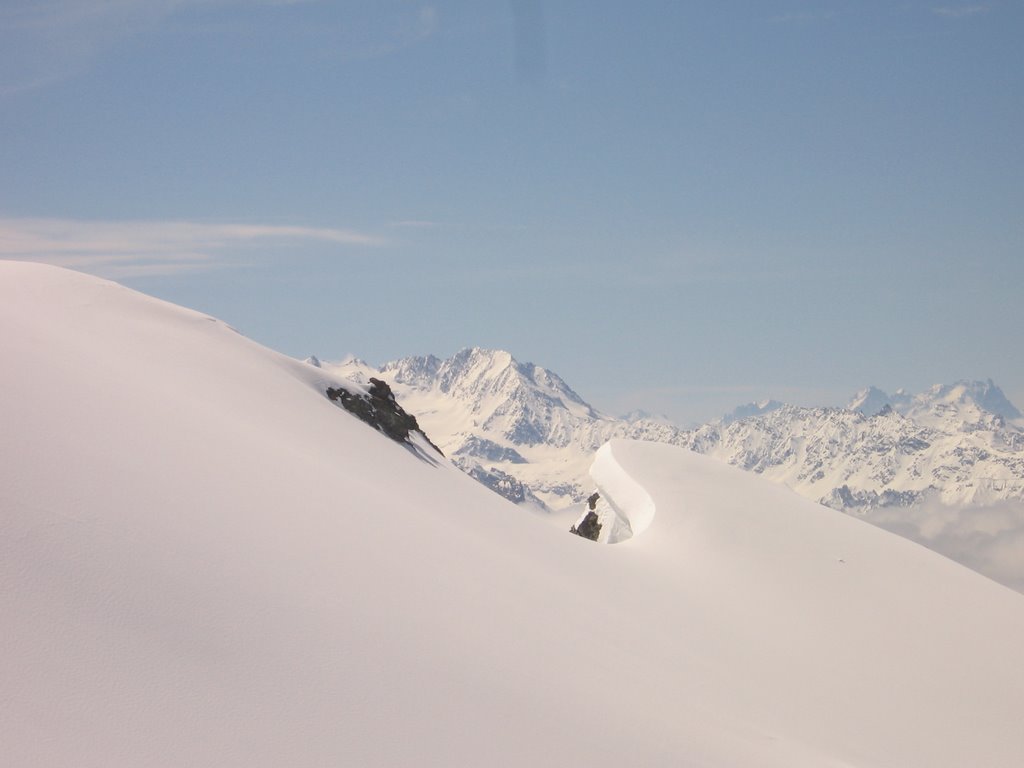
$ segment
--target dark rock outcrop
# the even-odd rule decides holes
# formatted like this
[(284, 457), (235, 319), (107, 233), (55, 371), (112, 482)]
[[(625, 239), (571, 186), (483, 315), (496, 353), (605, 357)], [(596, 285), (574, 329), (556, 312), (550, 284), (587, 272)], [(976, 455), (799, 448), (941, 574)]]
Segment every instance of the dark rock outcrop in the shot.
[(878, 508), (891, 507), (908, 507), (921, 502), (932, 488), (921, 491), (897, 491), (890, 489), (885, 489), (880, 493), (874, 490), (853, 490), (845, 483), (818, 501), (823, 505), (850, 513), (858, 514)]
[(588, 511), (578, 526), (574, 524), (570, 529), (570, 533), (589, 539), (593, 541), (597, 541), (602, 527), (598, 519), (596, 508), (596, 504), (600, 497), (599, 493), (594, 492), (588, 499)]
[(500, 495), (516, 504), (531, 503), (542, 509), (546, 508), (542, 501), (534, 495), (530, 489), (513, 476), (496, 468), (486, 469), (478, 464), (466, 470), (470, 476)]
[(354, 393), (342, 388), (327, 387), (326, 393), (329, 399), (338, 403), (352, 414), (397, 442), (411, 444), (410, 436), (412, 432), (418, 432), (440, 455), (444, 454), (432, 443), (419, 426), (415, 416), (406, 412), (397, 402), (389, 385), (380, 379), (370, 378), (367, 394)]
[(507, 462), (517, 464), (527, 463), (521, 454), (513, 448), (501, 445), (491, 440), (470, 434), (456, 452), (456, 455), (477, 458), (492, 462)]

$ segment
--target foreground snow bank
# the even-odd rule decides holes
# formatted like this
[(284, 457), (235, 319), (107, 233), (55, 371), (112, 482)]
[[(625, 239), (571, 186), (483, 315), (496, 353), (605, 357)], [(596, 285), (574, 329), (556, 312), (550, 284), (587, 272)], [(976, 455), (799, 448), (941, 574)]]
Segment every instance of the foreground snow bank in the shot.
[[(683, 597), (680, 650), (707, 659), (729, 657), (729, 670), (712, 684), (699, 671), (690, 682), (703, 691), (706, 684), (734, 689), (732, 712), (759, 711), (763, 728), (779, 737), (795, 723), (803, 738), (856, 765), (1012, 765), (1024, 744), (1012, 722), (1024, 696), (1024, 670), (1017, 666), (1024, 634), (1024, 603), (1020, 595), (920, 546), (838, 512), (812, 503), (784, 488), (710, 458), (670, 446), (612, 440), (597, 455), (591, 475), (606, 498), (627, 517), (649, 521), (645, 532), (611, 550), (619, 553), (635, 550), (663, 575), (655, 595), (637, 595), (637, 600), (653, 606)], [(980, 761), (974, 748), (987, 750), (989, 757)]]
[(1017, 767), (1024, 745), (1017, 721), (1024, 708), (1024, 598), (908, 542), (805, 501), (762, 480), (677, 449), (616, 441), (603, 455), (606, 491), (643, 532), (615, 547), (597, 546), (526, 515), (441, 459), (430, 463), (339, 409), (323, 393), (340, 379), (258, 346), (215, 320), (83, 275), (41, 266), (0, 262), (0, 675), (0, 739), (6, 764), (22, 766), (551, 766), (898, 766), (905, 768)]

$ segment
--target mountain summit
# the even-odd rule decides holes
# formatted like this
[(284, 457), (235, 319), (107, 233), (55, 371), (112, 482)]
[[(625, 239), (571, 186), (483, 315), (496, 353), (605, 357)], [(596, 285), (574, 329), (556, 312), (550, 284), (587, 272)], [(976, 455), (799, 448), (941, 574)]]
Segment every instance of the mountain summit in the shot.
[(520, 363), (508, 351), (467, 348), (444, 360), (431, 355), (401, 359), (375, 369), (353, 358), (326, 367), (339, 375), (364, 381), (376, 375), (390, 382), (407, 410), (416, 414), (424, 429), (457, 465), (508, 498), (541, 509), (559, 509), (585, 501), (593, 491), (588, 471), (594, 452), (611, 438), (622, 437), (680, 444), (682, 431), (668, 423), (649, 417), (625, 420), (602, 414), (585, 401), (556, 373), (532, 363)]
[(432, 356), (407, 358), (384, 365), (380, 370), (383, 376), (408, 387), (424, 391), (432, 391), (459, 401), (479, 428), (519, 446), (547, 445), (562, 448), (570, 444), (580, 424), (601, 417), (556, 374), (532, 363), (520, 363), (506, 351), (466, 348), (444, 361)]
[(900, 389), (891, 396), (873, 386), (860, 391), (849, 402), (846, 409), (858, 411), (867, 416), (874, 416), (887, 407), (901, 414), (919, 421), (928, 420), (948, 421), (952, 419), (970, 422), (976, 422), (987, 414), (1010, 420), (1020, 419), (1022, 414), (1007, 398), (1003, 392), (990, 378), (984, 381), (963, 380), (947, 385), (935, 385), (925, 392), (912, 396)]

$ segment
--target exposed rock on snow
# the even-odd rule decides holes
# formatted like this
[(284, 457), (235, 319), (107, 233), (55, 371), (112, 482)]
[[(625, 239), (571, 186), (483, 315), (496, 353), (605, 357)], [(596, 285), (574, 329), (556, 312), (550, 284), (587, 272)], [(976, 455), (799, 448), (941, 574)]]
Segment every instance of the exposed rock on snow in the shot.
[(596, 511), (596, 504), (600, 497), (600, 493), (594, 492), (587, 500), (587, 507), (583, 516), (579, 521), (570, 528), (570, 533), (589, 539), (593, 541), (598, 541), (602, 527)]
[(602, 544), (615, 544), (628, 540), (634, 533), (629, 517), (612, 503), (599, 491), (592, 494), (588, 498), (582, 515), (569, 531)]
[(442, 453), (420, 429), (416, 417), (406, 412), (398, 403), (389, 385), (384, 381), (370, 377), (368, 390), (364, 393), (350, 391), (343, 387), (327, 387), (326, 394), (329, 399), (340, 403), (343, 408), (397, 442), (412, 444), (411, 437), (412, 433), (419, 433), (438, 453)]
[(516, 504), (528, 504), (539, 510), (545, 509), (543, 504), (532, 492), (529, 488), (513, 476), (495, 468), (486, 469), (479, 465), (473, 465), (468, 470), (469, 475), (504, 498)]

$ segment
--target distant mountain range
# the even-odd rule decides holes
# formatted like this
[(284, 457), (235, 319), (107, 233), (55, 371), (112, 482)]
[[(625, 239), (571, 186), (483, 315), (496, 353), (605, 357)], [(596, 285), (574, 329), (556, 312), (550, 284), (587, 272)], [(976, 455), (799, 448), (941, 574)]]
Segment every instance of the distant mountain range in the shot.
[(949, 385), (937, 385), (922, 394), (910, 395), (901, 391), (892, 396), (872, 387), (859, 392), (845, 408), (808, 408), (784, 404), (738, 420), (722, 420), (685, 433), (683, 445), (786, 484), (805, 496), (837, 509), (855, 511), (890, 506), (908, 506), (932, 500), (948, 505), (980, 505), (1024, 497), (1024, 432), (1019, 422), (1020, 414), (993, 382), (960, 382)]
[(593, 486), (588, 471), (598, 447), (616, 436), (678, 445), (762, 475), (813, 500), (897, 532), (1024, 591), (1024, 418), (993, 381), (960, 381), (913, 395), (900, 390), (890, 395), (872, 386), (857, 393), (846, 407), (804, 407), (773, 401), (747, 404), (713, 422), (688, 430), (641, 413), (619, 419), (597, 411), (553, 372), (533, 364), (518, 362), (509, 352), (471, 348), (443, 360), (433, 356), (404, 358), (375, 368), (355, 358), (323, 366), (334, 373), (365, 383), (372, 375), (390, 383), (403, 407), (416, 415), (425, 432), (462, 469), (503, 496), (534, 510), (565, 514), (566, 520), (577, 519)]
[(581, 502), (591, 491), (587, 470), (597, 448), (612, 437), (624, 437), (681, 445), (782, 482), (807, 497), (843, 511), (862, 511), (878, 507), (909, 506), (933, 499), (949, 505), (977, 505), (1024, 498), (1024, 434), (1020, 412), (991, 380), (940, 385), (913, 396), (901, 390), (891, 396), (872, 386), (857, 393), (845, 408), (804, 407), (773, 401), (745, 405), (716, 421), (688, 431), (643, 414), (625, 420), (598, 412), (553, 372), (530, 363), (520, 363), (508, 352), (471, 348), (443, 360), (433, 356), (406, 358), (374, 368), (354, 358), (328, 367), (343, 375), (364, 380), (374, 375), (388, 381), (405, 407), (417, 415), (426, 432), (459, 466), (515, 500), (556, 509)]

